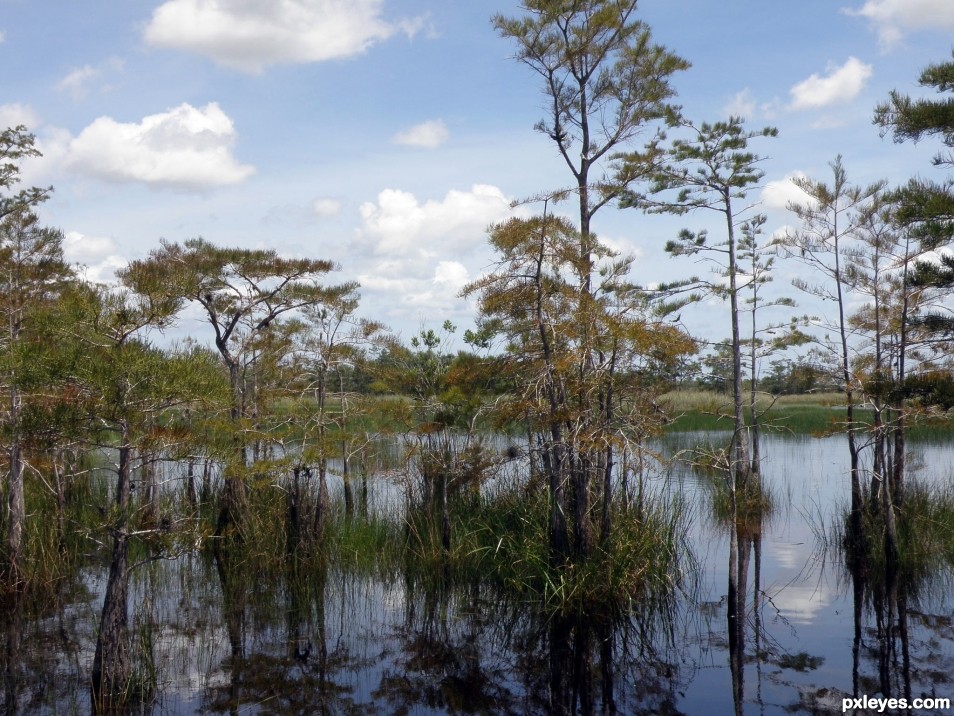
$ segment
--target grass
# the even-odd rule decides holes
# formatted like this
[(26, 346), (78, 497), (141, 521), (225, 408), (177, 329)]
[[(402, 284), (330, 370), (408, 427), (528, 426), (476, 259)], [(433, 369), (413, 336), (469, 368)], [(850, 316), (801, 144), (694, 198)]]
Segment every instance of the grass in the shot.
[[(903, 504), (897, 508), (897, 550), (898, 558), (896, 579), (910, 597), (915, 598), (926, 589), (935, 587), (948, 591), (949, 585), (948, 578), (954, 574), (954, 486), (950, 485), (929, 487), (918, 482), (911, 481), (906, 485)], [(884, 538), (885, 533), (884, 514), (865, 499), (860, 538), (848, 540), (850, 516), (847, 508), (843, 509), (841, 517), (831, 525), (827, 532), (819, 530), (815, 534), (822, 548), (847, 566), (851, 564), (860, 566), (869, 585), (882, 585), (889, 571)]]
[[(821, 436), (844, 433), (846, 428), (843, 395), (839, 393), (814, 393), (774, 397), (761, 393), (757, 400), (759, 411), (768, 411), (759, 418), (765, 433), (788, 433)], [(665, 427), (668, 432), (681, 432), (732, 430), (733, 424), (732, 395), (696, 389), (681, 389), (662, 395), (661, 402), (672, 419)], [(954, 419), (948, 416), (934, 416), (926, 419), (920, 419), (908, 428), (908, 436), (919, 439), (949, 439), (954, 426)], [(863, 426), (873, 423), (873, 411), (861, 404), (855, 411), (855, 420)], [(751, 419), (750, 411), (746, 409), (746, 421)]]
[(553, 614), (585, 613), (610, 615), (630, 612), (634, 604), (672, 594), (684, 585), (689, 565), (688, 550), (681, 537), (687, 533), (687, 513), (683, 505), (658, 498), (645, 500), (642, 508), (623, 509), (621, 505), (614, 505), (614, 529), (607, 543), (598, 545), (587, 559), (554, 566), (548, 547), (548, 500), (542, 491), (528, 492), (513, 484), (481, 496), (469, 510), (454, 510), (451, 554), (443, 554), (436, 526), (422, 518), (411, 518), (413, 525), (406, 567), (423, 579), (429, 574), (445, 574), (458, 581), (477, 580), (500, 593)]

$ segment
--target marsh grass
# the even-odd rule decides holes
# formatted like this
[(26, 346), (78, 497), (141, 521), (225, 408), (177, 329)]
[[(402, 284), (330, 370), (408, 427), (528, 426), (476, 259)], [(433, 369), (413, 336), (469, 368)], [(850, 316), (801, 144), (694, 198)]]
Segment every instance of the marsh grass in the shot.
[[(844, 396), (839, 393), (813, 393), (773, 397), (765, 394), (758, 396), (758, 407), (761, 427), (764, 432), (799, 434), (822, 436), (842, 434), (847, 430)], [(671, 419), (665, 429), (671, 432), (682, 432), (731, 430), (733, 426), (731, 396), (713, 391), (682, 389), (665, 394), (660, 400)], [(908, 436), (920, 440), (948, 440), (954, 429), (954, 417), (943, 414), (913, 414), (908, 419)], [(870, 406), (860, 405), (855, 409), (855, 419), (862, 429), (873, 424), (874, 415)], [(746, 420), (751, 421), (750, 411), (746, 410)]]
[(731, 491), (724, 475), (720, 477), (714, 476), (706, 482), (710, 493), (711, 515), (714, 524), (723, 529), (731, 528), (733, 524), (743, 533), (753, 536), (760, 535), (768, 522), (773, 517), (778, 500), (772, 491), (762, 480), (752, 475), (750, 482), (736, 490), (735, 499), (735, 511), (733, 515), (733, 504)]
[[(954, 572), (954, 485), (930, 486), (912, 480), (906, 485), (903, 503), (897, 509), (897, 555), (896, 574), (897, 580), (912, 598), (935, 586), (946, 589)], [(827, 530), (816, 529), (816, 539), (829, 555), (849, 568), (853, 566), (863, 571), (868, 581), (875, 583), (883, 581), (890, 570), (885, 545), (885, 523), (883, 511), (866, 498), (864, 505), (860, 535), (849, 534), (851, 521), (848, 508), (844, 507)]]
[(413, 527), (414, 535), (408, 546), (406, 569), (422, 578), (429, 574), (441, 574), (454, 581), (477, 581), (512, 599), (534, 604), (548, 613), (622, 614), (630, 612), (635, 604), (675, 593), (686, 586), (690, 578), (691, 556), (682, 538), (687, 532), (688, 514), (684, 504), (660, 497), (646, 498), (640, 506), (624, 510), (621, 504), (614, 505), (614, 529), (609, 540), (584, 561), (553, 564), (548, 547), (548, 501), (542, 492), (528, 492), (513, 484), (484, 494), (466, 510), (454, 510), (452, 553), (442, 551), (439, 536), (426, 534), (434, 526), (424, 520)]

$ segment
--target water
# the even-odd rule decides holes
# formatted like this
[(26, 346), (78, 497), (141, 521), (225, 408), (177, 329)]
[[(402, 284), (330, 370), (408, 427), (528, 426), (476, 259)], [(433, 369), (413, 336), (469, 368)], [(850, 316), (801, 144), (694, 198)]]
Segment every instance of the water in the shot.
[[(655, 488), (683, 495), (694, 507), (689, 540), (700, 569), (692, 588), (674, 600), (620, 620), (546, 618), (485, 584), (449, 584), (438, 578), (423, 584), (404, 575), (330, 569), (302, 580), (221, 570), (209, 554), (184, 554), (175, 559), (155, 561), (134, 570), (129, 601), (133, 664), (157, 688), (141, 712), (152, 714), (230, 713), (235, 714), (523, 714), (570, 713), (773, 714), (841, 712), (841, 699), (854, 692), (954, 696), (954, 603), (946, 574), (940, 571), (916, 591), (892, 591), (855, 579), (819, 539), (841, 515), (848, 498), (847, 451), (843, 438), (764, 437), (763, 480), (777, 507), (758, 537), (741, 539), (737, 556), (746, 566), (740, 584), (746, 613), (731, 621), (729, 592), (730, 531), (711, 516), (709, 480), (683, 467), (649, 478)], [(37, 614), (25, 608), (3, 619), (4, 713), (88, 713), (89, 678), (107, 570), (92, 565)], [(920, 482), (942, 482), (954, 475), (954, 448), (936, 443), (914, 443), (909, 451)], [(661, 447), (670, 452), (699, 441), (700, 435), (667, 435)]]

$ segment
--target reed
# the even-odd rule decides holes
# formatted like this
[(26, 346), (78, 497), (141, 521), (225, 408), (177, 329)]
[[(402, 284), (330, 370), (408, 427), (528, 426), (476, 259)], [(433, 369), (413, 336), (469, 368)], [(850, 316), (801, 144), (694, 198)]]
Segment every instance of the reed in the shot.
[(438, 537), (427, 533), (428, 523), (416, 523), (413, 546), (408, 552), (408, 569), (422, 578), (425, 574), (441, 574), (454, 581), (477, 580), (502, 596), (533, 604), (549, 613), (628, 614), (636, 604), (670, 595), (687, 586), (692, 560), (682, 536), (687, 533), (688, 513), (683, 503), (658, 496), (648, 497), (639, 505), (626, 508), (620, 503), (614, 504), (613, 534), (586, 559), (555, 564), (548, 548), (548, 505), (545, 493), (526, 490), (516, 484), (485, 492), (468, 510), (454, 510), (454, 545), (449, 555), (441, 551)]

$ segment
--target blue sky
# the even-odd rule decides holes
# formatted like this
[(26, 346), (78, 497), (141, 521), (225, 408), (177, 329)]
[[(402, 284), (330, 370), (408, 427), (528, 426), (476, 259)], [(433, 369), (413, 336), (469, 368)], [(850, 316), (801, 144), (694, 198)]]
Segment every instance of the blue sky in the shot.
[[(509, 215), (509, 201), (567, 185), (570, 179), (547, 139), (531, 129), (541, 115), (543, 98), (533, 73), (511, 59), (514, 48), (491, 29), (492, 13), (519, 14), (519, 3), (464, 0), (83, 0), (0, 0), (0, 125), (28, 124), (45, 156), (26, 167), (27, 181), (57, 189), (42, 211), (45, 221), (66, 231), (68, 258), (86, 264), (89, 277), (107, 281), (114, 269), (147, 253), (162, 237), (176, 242), (199, 235), (216, 244), (274, 248), (283, 253), (333, 259), (341, 265), (340, 278), (362, 282), (362, 315), (382, 320), (407, 337), (421, 327), (451, 319), (466, 327), (473, 310), (456, 292), (490, 265), (485, 228)], [(903, 181), (915, 173), (931, 176), (936, 145), (895, 145), (871, 126), (872, 107), (893, 88), (917, 93), (916, 77), (925, 64), (949, 59), (954, 38), (954, 0), (804, 0), (798, 3), (769, 3), (762, 0), (642, 0), (639, 11), (659, 41), (691, 61), (693, 68), (673, 80), (688, 116), (711, 121), (742, 113), (752, 128), (770, 124), (779, 128), (779, 138), (762, 140), (753, 149), (767, 156), (764, 201), (772, 232), (789, 222), (783, 204), (794, 196), (786, 178), (799, 173), (827, 179), (829, 162), (840, 152), (851, 179)], [(594, 227), (612, 245), (638, 254), (634, 279), (646, 283), (700, 272), (697, 267), (668, 259), (661, 247), (682, 226), (702, 228), (708, 217), (662, 218), (606, 207)], [(799, 271), (793, 265), (780, 271), (779, 283)], [(703, 306), (692, 320), (705, 325)]]

